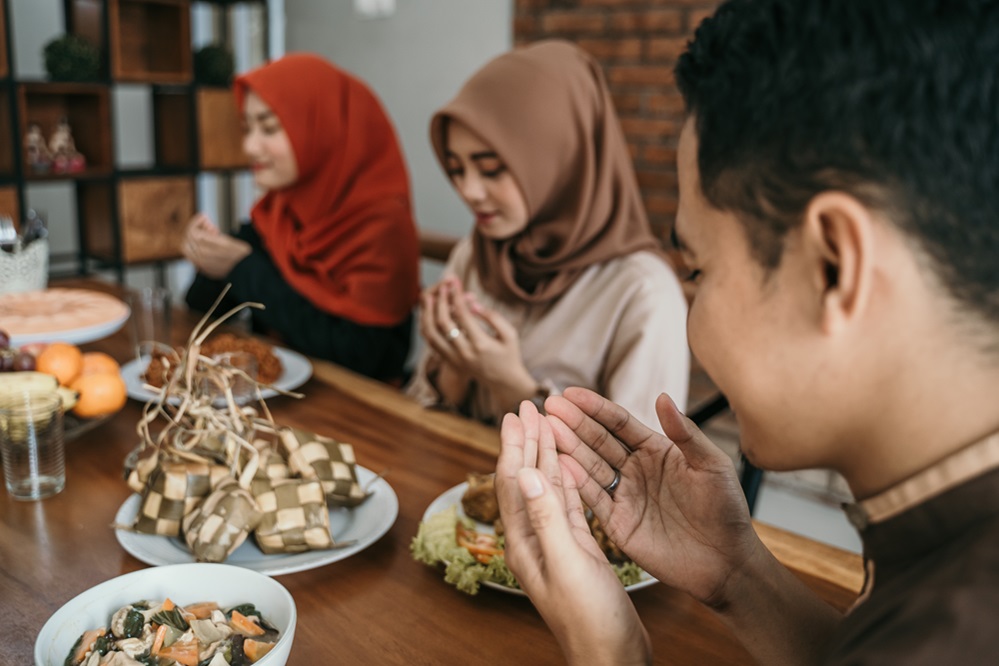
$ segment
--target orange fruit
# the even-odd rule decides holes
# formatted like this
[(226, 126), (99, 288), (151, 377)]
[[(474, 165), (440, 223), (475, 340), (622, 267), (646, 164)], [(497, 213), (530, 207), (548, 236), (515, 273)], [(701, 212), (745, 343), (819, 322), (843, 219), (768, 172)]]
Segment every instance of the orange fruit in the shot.
[(127, 399), (127, 392), (125, 383), (118, 374), (89, 374), (78, 377), (69, 388), (79, 393), (79, 398), (72, 412), (82, 418), (93, 418), (117, 412), (124, 406)]
[(120, 366), (111, 356), (103, 352), (85, 352), (82, 357), (81, 375), (98, 374), (120, 374)]
[(77, 346), (66, 343), (58, 342), (50, 344), (40, 352), (36, 359), (36, 367), (37, 371), (53, 375), (57, 378), (60, 385), (69, 386), (79, 375), (82, 369), (83, 355), (81, 351)]

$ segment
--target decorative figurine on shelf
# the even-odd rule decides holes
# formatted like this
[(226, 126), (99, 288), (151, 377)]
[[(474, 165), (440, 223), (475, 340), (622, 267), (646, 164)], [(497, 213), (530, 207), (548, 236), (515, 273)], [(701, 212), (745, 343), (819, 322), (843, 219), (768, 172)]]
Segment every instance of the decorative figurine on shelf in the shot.
[(52, 155), (53, 171), (57, 173), (77, 173), (83, 171), (86, 166), (86, 161), (83, 155), (77, 151), (68, 120), (64, 117), (60, 121), (50, 139), (49, 148)]
[(52, 156), (47, 146), (39, 125), (35, 123), (30, 123), (24, 140), (25, 160), (25, 164), (30, 171), (37, 174), (44, 174), (49, 172), (52, 166)]

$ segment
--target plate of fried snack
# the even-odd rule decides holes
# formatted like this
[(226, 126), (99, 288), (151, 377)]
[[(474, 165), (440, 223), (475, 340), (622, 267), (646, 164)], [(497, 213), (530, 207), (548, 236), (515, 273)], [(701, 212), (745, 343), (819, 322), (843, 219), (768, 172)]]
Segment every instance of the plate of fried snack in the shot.
[[(462, 591), (474, 595), (484, 586), (514, 594), (524, 594), (506, 564), (503, 555), (505, 544), (494, 483), (494, 474), (470, 473), (467, 481), (450, 488), (435, 499), (426, 510), (411, 548), (414, 559), (430, 566), (444, 565), (445, 581)], [(595, 517), (588, 515), (591, 531), (627, 591), (632, 592), (659, 582), (632, 561), (609, 540)]]
[(398, 499), (386, 480), (357, 464), (351, 444), (276, 423), (262, 398), (253, 404), (237, 404), (232, 395), (232, 383), (242, 377), (205, 357), (200, 350), (213, 329), (205, 319), (194, 329), (187, 346), (177, 352), (175, 371), (168, 374), (160, 392), (145, 405), (138, 427), (141, 443), (126, 462), (126, 482), (135, 493), (122, 504), (115, 518), (116, 537), (125, 550), (146, 563), (158, 565), (198, 561), (231, 563), (273, 576), (313, 568), (349, 557), (376, 542), (393, 524), (398, 512)]
[[(292, 391), (308, 381), (312, 374), (312, 365), (306, 356), (292, 350), (271, 345), (260, 339), (226, 332), (211, 335), (201, 347), (199, 351), (205, 362), (217, 361), (231, 355), (245, 355), (253, 358), (254, 380), (260, 389), (259, 395), (234, 396), (237, 402), (245, 402), (258, 398), (267, 399)], [(171, 373), (180, 367), (181, 350), (164, 345), (151, 343), (143, 346), (140, 356), (122, 365), (121, 372), (129, 397), (142, 402), (154, 400), (166, 384)], [(225, 402), (217, 396), (216, 402)]]

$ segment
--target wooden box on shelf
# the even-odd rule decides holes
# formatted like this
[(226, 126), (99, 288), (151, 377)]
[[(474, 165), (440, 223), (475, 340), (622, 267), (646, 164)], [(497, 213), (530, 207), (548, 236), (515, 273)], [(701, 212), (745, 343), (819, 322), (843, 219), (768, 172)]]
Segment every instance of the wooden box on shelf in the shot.
[[(83, 38), (94, 46), (101, 48), (104, 43), (104, 15), (106, 0), (70, 0), (64, 2), (68, 25), (72, 26), (72, 30), (75, 35)], [(107, 76), (106, 68), (103, 72), (103, 76)]]
[(192, 58), (190, 34), (190, 0), (110, 0), (108, 4), (110, 32), (109, 37), (111, 70), (112, 78), (123, 81), (177, 83), (188, 83), (192, 77)]
[(0, 186), (0, 216), (5, 216), (13, 219), (16, 225), (20, 225), (21, 218), (20, 215), (20, 209), (18, 201), (17, 190), (15, 186)]
[(193, 148), (190, 138), (192, 133), (192, 115), (190, 87), (153, 87), (153, 122), (155, 149), (155, 161), (158, 167), (178, 168), (194, 170), (195, 162), (192, 152)]
[(28, 178), (79, 177), (110, 174), (113, 164), (108, 87), (99, 84), (77, 83), (27, 83), (19, 85), (20, 137), (27, 137), (29, 125), (37, 124), (47, 141), (61, 120), (66, 119), (71, 127), (76, 148), (86, 159), (86, 166), (83, 171), (74, 173), (33, 173), (31, 166), (25, 163), (23, 146), (17, 147), (21, 154), (23, 172)]
[(227, 88), (205, 88), (197, 89), (197, 109), (198, 143), (200, 147), (200, 169), (227, 169), (244, 168), (248, 166), (248, 161), (242, 149), (243, 138), (240, 119), (232, 91)]
[[(127, 178), (118, 183), (117, 202), (122, 263), (130, 264), (179, 258), (185, 227), (195, 212), (195, 186), (193, 177), (160, 177)], [(108, 261), (115, 261), (114, 229), (111, 211), (113, 186), (110, 182), (80, 182), (78, 201), (84, 224), (86, 250), (88, 255)]]
[[(229, 88), (197, 87), (193, 106), (189, 87), (156, 86), (153, 93), (153, 99), (156, 164), (161, 167), (203, 170), (247, 168), (248, 162), (242, 150), (242, 132), (233, 94)], [(192, 133), (192, 122), (196, 124), (196, 140), (200, 154), (197, 164), (193, 154), (194, 148), (188, 138)]]

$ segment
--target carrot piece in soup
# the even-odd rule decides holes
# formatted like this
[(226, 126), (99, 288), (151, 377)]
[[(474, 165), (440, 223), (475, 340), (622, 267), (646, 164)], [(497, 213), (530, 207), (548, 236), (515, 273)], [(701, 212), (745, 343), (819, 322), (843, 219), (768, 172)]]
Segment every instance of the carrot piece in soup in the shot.
[(254, 663), (260, 659), (275, 647), (275, 643), (258, 641), (249, 638), (244, 641), (243, 646), (244, 653), (249, 660)]
[(160, 649), (157, 656), (162, 659), (171, 659), (185, 666), (198, 666), (199, 662), (199, 645), (197, 641), (183, 642), (185, 643), (178, 642), (168, 647)]
[(196, 619), (210, 619), (211, 613), (215, 610), (220, 610), (220, 606), (214, 602), (201, 602), (185, 606), (183, 609), (186, 614), (190, 614)]
[(97, 639), (102, 635), (106, 633), (106, 628), (100, 628), (98, 629), (86, 631), (82, 636), (78, 647), (76, 651), (73, 655), (73, 663), (78, 664), (82, 662), (86, 656), (92, 649)]
[(167, 629), (166, 625), (160, 625), (156, 632), (153, 643), (150, 650), (150, 655), (156, 656), (160, 651), (163, 645), (166, 635)]
[(239, 632), (247, 636), (259, 636), (265, 633), (264, 629), (238, 611), (233, 610), (231, 614), (230, 625)]

